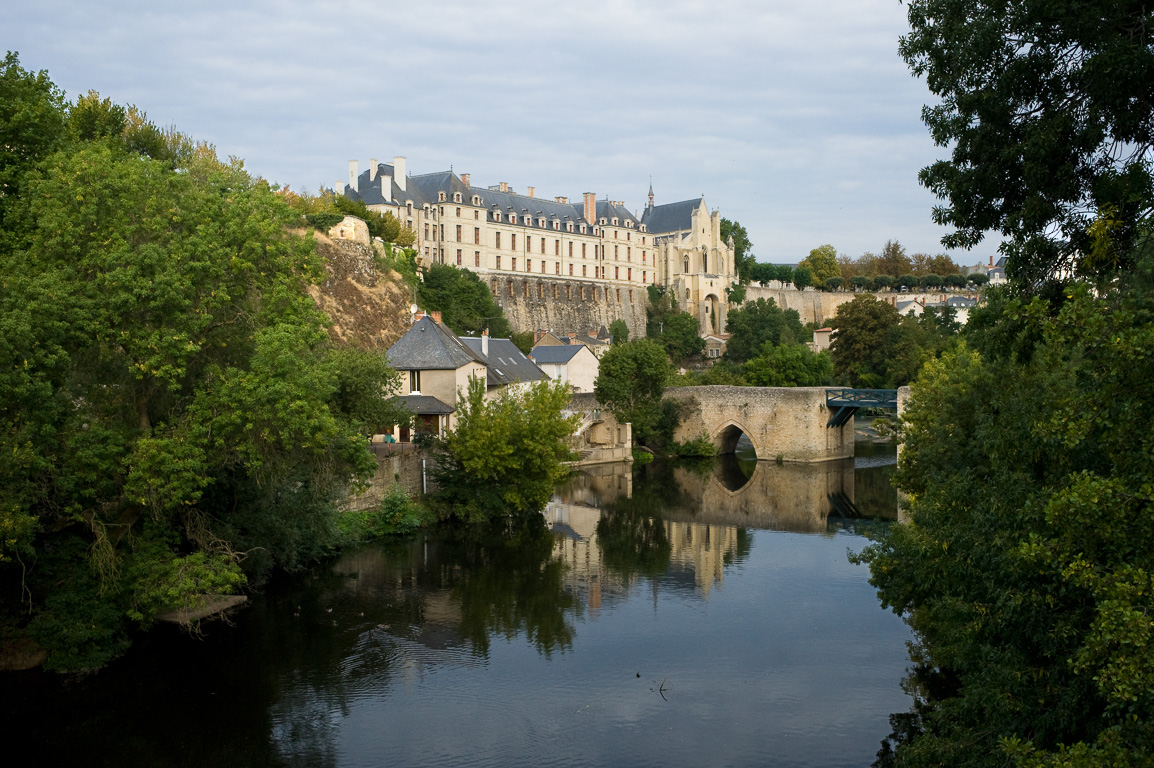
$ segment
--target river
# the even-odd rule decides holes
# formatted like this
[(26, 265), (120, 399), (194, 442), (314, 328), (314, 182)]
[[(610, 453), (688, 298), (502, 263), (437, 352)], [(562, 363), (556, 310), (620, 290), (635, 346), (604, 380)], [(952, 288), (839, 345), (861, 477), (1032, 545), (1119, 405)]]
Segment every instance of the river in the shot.
[(123, 659), (87, 679), (59, 679), (37, 672), (8, 675), (1, 683), (9, 742), (26, 744), (20, 765), (241, 766), (868, 766), (888, 728), (888, 715), (911, 706), (900, 685), (907, 666), (908, 628), (879, 605), (864, 568), (847, 562), (847, 553), (865, 546), (864, 529), (895, 517), (896, 497), (884, 478), (894, 450), (858, 443), (858, 459), (807, 467), (731, 459), (689, 467), (606, 468), (577, 476), (560, 487), (546, 511), (546, 533), (426, 533), (412, 540), (369, 546), (270, 587), (227, 625), (210, 625), (199, 639), (163, 629), (149, 634)]

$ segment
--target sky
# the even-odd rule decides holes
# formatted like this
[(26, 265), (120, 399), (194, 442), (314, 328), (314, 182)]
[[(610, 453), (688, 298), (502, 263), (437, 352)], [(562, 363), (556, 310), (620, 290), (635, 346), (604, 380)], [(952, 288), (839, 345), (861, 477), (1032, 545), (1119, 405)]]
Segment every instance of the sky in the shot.
[[(221, 156), (238, 156), (250, 171), (273, 182), (315, 192), (347, 177), (348, 163), (405, 156), (411, 175), (453, 169), (481, 187), (507, 182), (519, 193), (534, 185), (537, 195), (618, 199), (640, 215), (651, 180), (657, 205), (704, 196), (709, 207), (746, 227), (758, 261), (794, 264), (825, 242), (854, 258), (896, 239), (911, 253), (941, 254), (944, 229), (930, 219), (935, 197), (917, 182), (918, 170), (949, 152), (934, 145), (919, 115), (934, 97), (897, 54), (898, 38), (907, 31), (906, 7), (897, 0), (826, 0), (822, 3), (770, 0), (586, 0), (580, 4), (514, 0), (437, 2), (252, 0), (176, 3), (136, 0), (17, 0), (5, 10), (0, 46), (18, 52), (25, 70), (46, 70), (70, 100), (90, 90), (144, 110), (152, 121), (213, 144)], [(962, 266), (988, 261), (998, 242), (987, 240), (970, 252), (950, 252)]]

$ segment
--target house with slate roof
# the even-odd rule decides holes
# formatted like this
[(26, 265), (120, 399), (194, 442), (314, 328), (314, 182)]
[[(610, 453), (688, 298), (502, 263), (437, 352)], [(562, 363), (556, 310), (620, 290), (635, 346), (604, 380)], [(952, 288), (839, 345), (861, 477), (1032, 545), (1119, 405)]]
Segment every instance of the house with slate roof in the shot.
[(589, 347), (583, 344), (566, 344), (560, 345), (540, 344), (532, 349), (530, 357), (541, 370), (552, 379), (567, 384), (574, 393), (592, 392), (599, 370), (599, 360)]
[[(416, 234), (415, 246), (422, 264), (447, 263), (479, 273), (483, 279), (516, 276), (548, 279), (556, 300), (569, 283), (599, 282), (601, 291), (633, 291), (660, 284), (671, 290), (680, 308), (697, 315), (703, 333), (724, 331), (726, 310), (725, 289), (735, 281), (732, 240), (720, 238), (720, 212), (708, 210), (703, 197), (657, 206), (650, 184), (648, 205), (640, 219), (620, 201), (597, 199), (594, 192), (583, 192), (581, 201), (572, 203), (567, 196), (539, 197), (534, 186), (520, 194), (504, 181), (488, 187), (473, 186), (469, 173), (458, 174), (451, 170), (408, 176), (406, 158), (397, 156), (391, 164), (370, 160), (370, 168), (360, 173), (357, 161), (350, 161), (348, 182), (336, 182), (335, 192), (364, 202), (370, 210), (389, 211)], [(490, 279), (494, 291), (498, 281)]]
[[(440, 312), (419, 314), (414, 324), (386, 353), (390, 363), (402, 376), (402, 389), (399, 400), (415, 416), (415, 433), (440, 434), (455, 427), (458, 395), (466, 391), (471, 379), (480, 378), (486, 382), (487, 396), (507, 387), (525, 387), (548, 377), (508, 339), (490, 339), (487, 334), (477, 338), (459, 338), (440, 322)], [(402, 442), (408, 442), (411, 437), (407, 429), (400, 429), (395, 437)]]

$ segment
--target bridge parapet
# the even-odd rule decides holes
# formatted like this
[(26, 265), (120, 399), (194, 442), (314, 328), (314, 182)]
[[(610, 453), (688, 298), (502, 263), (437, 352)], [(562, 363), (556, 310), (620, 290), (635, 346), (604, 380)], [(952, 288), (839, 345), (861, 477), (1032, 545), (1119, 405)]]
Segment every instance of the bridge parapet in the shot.
[(739, 437), (744, 433), (752, 443), (759, 459), (809, 463), (853, 457), (853, 424), (832, 428), (826, 428), (829, 412), (825, 387), (777, 388), (722, 386), (672, 387), (665, 391), (665, 398), (683, 403), (682, 420), (674, 436), (676, 440), (683, 441), (706, 435), (717, 444), (721, 453), (733, 452)]

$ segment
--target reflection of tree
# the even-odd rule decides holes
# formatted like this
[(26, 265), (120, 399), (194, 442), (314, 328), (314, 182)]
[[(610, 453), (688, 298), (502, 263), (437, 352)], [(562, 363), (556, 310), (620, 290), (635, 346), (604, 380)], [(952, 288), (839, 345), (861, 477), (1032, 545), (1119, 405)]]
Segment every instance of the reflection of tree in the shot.
[(672, 465), (664, 462), (658, 462), (642, 468), (635, 477), (633, 497), (620, 498), (612, 505), (603, 508), (602, 516), (597, 525), (597, 538), (605, 565), (620, 574), (626, 582), (637, 576), (654, 578), (668, 570), (672, 548), (662, 517), (663, 510), (680, 501), (683, 491), (681, 484), (675, 478)]
[(439, 559), (456, 564), (452, 572), (442, 569), (441, 573), (460, 607), (460, 633), (479, 653), (487, 653), (491, 634), (498, 634), (510, 639), (522, 630), (547, 658), (553, 651), (571, 649), (575, 630), (565, 614), (577, 612), (577, 600), (563, 588), (564, 563), (553, 559), (553, 538), (541, 518), (526, 521), (455, 529), (442, 541)]

